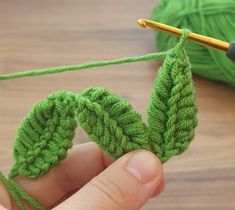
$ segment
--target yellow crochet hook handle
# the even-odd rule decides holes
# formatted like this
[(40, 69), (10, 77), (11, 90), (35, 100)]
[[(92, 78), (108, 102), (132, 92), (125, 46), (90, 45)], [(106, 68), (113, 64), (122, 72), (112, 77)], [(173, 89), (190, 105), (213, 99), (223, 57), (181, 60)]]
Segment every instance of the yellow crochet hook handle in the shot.
[[(235, 41), (229, 43), (216, 39), (198, 34), (190, 32), (188, 36), (188, 39), (194, 42), (198, 43), (207, 47), (213, 48), (218, 50), (226, 52), (227, 57), (233, 61), (235, 61)], [(174, 35), (181, 36), (182, 34), (182, 30), (178, 28), (173, 27), (168, 25), (153, 21), (144, 19), (140, 19), (139, 18), (138, 23), (141, 27), (147, 27), (147, 26), (157, 30), (169, 33)]]

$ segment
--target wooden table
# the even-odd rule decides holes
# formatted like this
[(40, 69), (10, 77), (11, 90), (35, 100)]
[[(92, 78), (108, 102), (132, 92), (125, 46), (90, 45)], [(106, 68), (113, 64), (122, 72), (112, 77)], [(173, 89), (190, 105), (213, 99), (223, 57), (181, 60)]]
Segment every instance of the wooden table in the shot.
[[(64, 0), (38, 1), (23, 0), (17, 1), (9, 0), (0, 2), (0, 73), (6, 73), (62, 65), (74, 64), (104, 59), (110, 59), (128, 56), (141, 55), (155, 50), (154, 35), (149, 31), (143, 30), (136, 25), (136, 19), (140, 17), (148, 17), (155, 0), (144, 1), (138, 0), (105, 0), (101, 1), (93, 0)], [(190, 148), (184, 155), (174, 158), (164, 166), (167, 179), (167, 189), (158, 199), (151, 200), (143, 209), (148, 210), (230, 210), (235, 209), (235, 90), (224, 85), (199, 78), (195, 78), (197, 92), (199, 104), (199, 125), (196, 131), (196, 136)], [(128, 100), (146, 119), (146, 108), (149, 100), (154, 78), (158, 70), (159, 62), (148, 62), (144, 63), (127, 64), (80, 72), (66, 73), (55, 75), (21, 79), (0, 82), (0, 169), (7, 173), (12, 163), (12, 148), (18, 125), (36, 102), (44, 98), (49, 94), (59, 89), (63, 89), (78, 92), (90, 86), (104, 86), (116, 92)], [(88, 139), (82, 130), (78, 129), (76, 141)]]

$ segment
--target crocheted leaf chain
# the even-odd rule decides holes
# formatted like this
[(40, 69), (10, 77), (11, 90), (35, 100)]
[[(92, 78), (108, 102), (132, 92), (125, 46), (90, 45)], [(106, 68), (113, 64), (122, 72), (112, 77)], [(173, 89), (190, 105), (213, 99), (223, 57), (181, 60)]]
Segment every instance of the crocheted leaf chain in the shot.
[(92, 140), (96, 142), (109, 154), (116, 158), (131, 150), (141, 148), (150, 149), (147, 139), (147, 126), (142, 122), (140, 114), (134, 111), (130, 105), (122, 99), (104, 88), (90, 88), (80, 94), (75, 94), (68, 92), (60, 91), (53, 94), (43, 101), (36, 105), (30, 114), (26, 117), (19, 130), (15, 145), (14, 152), (16, 162), (10, 174), (10, 177), (21, 176), (26, 176), (30, 178), (35, 178), (47, 172), (53, 166), (58, 164), (60, 160), (65, 158), (67, 150), (72, 146), (72, 142), (78, 122), (81, 127), (85, 130)]
[(168, 52), (158, 77), (155, 81), (150, 103), (148, 107), (148, 126), (144, 123), (140, 114), (133, 110), (132, 106), (120, 97), (104, 88), (90, 88), (79, 94), (75, 94), (71, 92), (60, 91), (53, 94), (43, 101), (38, 103), (24, 120), (19, 128), (14, 149), (14, 154), (15, 162), (7, 180), (0, 172), (0, 179), (9, 191), (20, 209), (26, 209), (21, 202), (21, 198), (29, 203), (36, 209), (45, 209), (42, 205), (28, 195), (13, 179), (17, 176), (25, 176), (29, 178), (36, 178), (46, 173), (53, 167), (66, 157), (67, 151), (71, 147), (77, 125), (84, 129), (91, 139), (97, 143), (107, 154), (117, 158), (130, 151), (137, 149), (145, 149), (153, 152), (164, 162), (174, 155), (180, 154), (186, 150), (194, 135), (194, 131), (197, 124), (197, 120), (196, 115), (197, 111), (196, 98), (193, 85), (189, 60), (185, 51), (184, 46), (187, 35), (185, 30), (178, 45)]

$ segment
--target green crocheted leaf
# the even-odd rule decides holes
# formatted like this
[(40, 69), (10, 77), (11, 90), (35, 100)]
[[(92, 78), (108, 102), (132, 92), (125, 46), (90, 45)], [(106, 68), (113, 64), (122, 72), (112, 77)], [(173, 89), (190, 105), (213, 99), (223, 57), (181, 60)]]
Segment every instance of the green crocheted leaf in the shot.
[(167, 56), (162, 67), (161, 68), (153, 90), (151, 102), (148, 108), (149, 136), (151, 145), (154, 151), (163, 162), (167, 161), (171, 156), (180, 154), (186, 150), (194, 135), (194, 131), (197, 124), (197, 120), (196, 115), (197, 111), (196, 98), (193, 85), (190, 65), (189, 60), (181, 43)]
[(14, 148), (14, 157), (16, 162), (11, 171), (10, 177), (21, 176), (26, 176), (30, 178), (35, 178), (47, 172), (52, 167), (58, 164), (60, 160), (65, 158), (67, 150), (72, 146), (72, 140), (75, 134), (76, 122), (74, 118), (74, 112), (75, 104), (74, 95), (66, 92), (57, 92), (49, 97), (45, 100), (37, 104), (28, 116), (24, 120), (19, 128)]
[(133, 110), (132, 106), (115, 94), (110, 92), (106, 89), (102, 88), (90, 88), (84, 92), (77, 99), (79, 105), (77, 112), (78, 120), (81, 127), (87, 132), (90, 137), (94, 141), (109, 154), (116, 158), (121, 156), (126, 153), (135, 149), (150, 149), (148, 144), (147, 135), (147, 127), (142, 121), (141, 115)]
[(29, 115), (25, 119), (19, 128), (18, 134), (16, 140), (14, 150), (15, 164), (11, 170), (10, 177), (21, 176), (26, 176), (30, 178), (35, 178), (47, 172), (54, 166), (58, 164), (61, 160), (65, 158), (67, 151), (72, 145), (72, 140), (75, 134), (75, 130), (77, 125), (76, 120), (81, 126), (95, 142), (109, 154), (116, 158), (132, 150), (141, 148), (150, 150), (147, 138), (147, 127), (142, 121), (141, 115), (134, 111), (132, 106), (116, 95), (103, 88), (91, 88), (78, 95), (65, 92), (58, 92), (52, 95), (45, 100), (37, 104)]

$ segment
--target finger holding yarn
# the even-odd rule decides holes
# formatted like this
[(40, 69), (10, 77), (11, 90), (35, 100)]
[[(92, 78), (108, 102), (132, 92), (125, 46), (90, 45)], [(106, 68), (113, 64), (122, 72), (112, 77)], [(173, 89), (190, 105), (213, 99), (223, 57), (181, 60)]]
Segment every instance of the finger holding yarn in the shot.
[(150, 143), (154, 151), (158, 156), (162, 162), (164, 162), (174, 155), (180, 154), (186, 150), (194, 136), (195, 128), (197, 125), (197, 120), (196, 115), (197, 111), (196, 98), (193, 85), (190, 65), (189, 60), (183, 47), (187, 34), (184, 30), (184, 34), (179, 45), (175, 47), (172, 51), (166, 58), (162, 67), (161, 67), (159, 75), (155, 83), (150, 104), (148, 108), (149, 138)]

